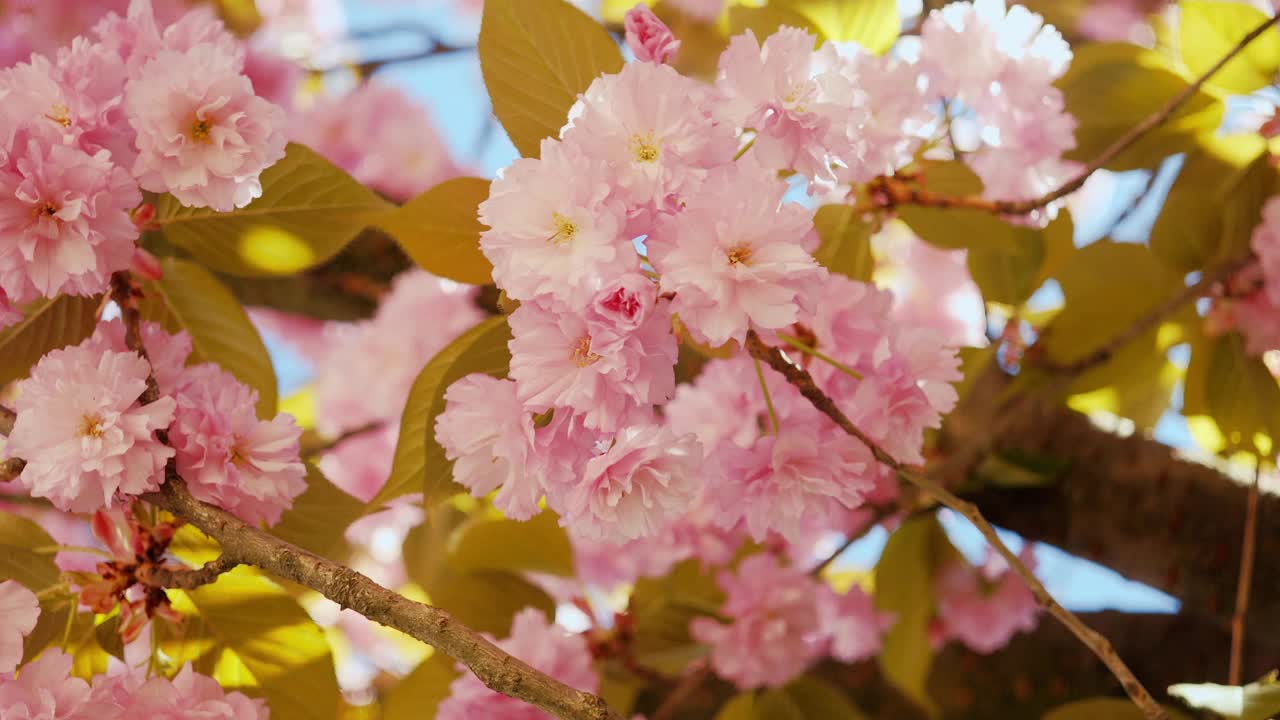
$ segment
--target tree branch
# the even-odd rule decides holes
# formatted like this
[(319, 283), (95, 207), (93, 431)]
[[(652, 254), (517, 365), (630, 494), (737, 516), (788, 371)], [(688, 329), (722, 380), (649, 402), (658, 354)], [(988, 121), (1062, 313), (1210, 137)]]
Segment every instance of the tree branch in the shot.
[(1246, 620), (1249, 606), (1256, 545), (1256, 534), (1259, 498), (1259, 479), (1261, 458), (1255, 458), (1254, 481), (1249, 488), (1246, 508), (1235, 609), (1231, 624), (1231, 652), (1229, 668), (1229, 685), (1238, 685), (1242, 684), (1242, 669), (1244, 653)]
[(239, 564), (224, 554), (206, 563), (200, 569), (173, 568), (147, 564), (142, 565), (135, 574), (135, 578), (144, 585), (163, 589), (170, 588), (189, 590), (213, 583), (223, 574), (235, 568)]
[(765, 362), (779, 372), (819, 410), (825, 414), (847, 433), (861, 441), (879, 462), (891, 468), (902, 478), (915, 485), (947, 507), (967, 518), (1025, 583), (1045, 610), (1066, 627), (1108, 667), (1130, 697), (1147, 718), (1154, 720), (1168, 720), (1168, 716), (1119, 656), (1107, 639), (1090, 628), (1054, 599), (1035, 576), (1004, 543), (976, 506), (956, 496), (936, 481), (912, 468), (899, 462), (847, 418), (831, 398), (820, 389), (806, 370), (790, 362), (778, 349), (767, 345), (752, 331), (747, 335), (746, 348), (753, 357)]

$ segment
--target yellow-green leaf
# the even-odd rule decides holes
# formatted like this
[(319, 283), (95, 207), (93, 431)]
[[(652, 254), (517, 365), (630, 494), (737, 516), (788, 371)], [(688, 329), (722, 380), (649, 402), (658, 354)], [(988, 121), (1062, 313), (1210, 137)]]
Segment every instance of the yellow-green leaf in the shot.
[[(1134, 45), (1119, 43), (1091, 43), (1078, 46), (1069, 70), (1057, 83), (1063, 92), (1067, 108), (1078, 121), (1076, 132), (1077, 148), (1066, 155), (1069, 159), (1088, 162), (1099, 156), (1101, 152), (1189, 86), (1188, 80), (1176, 71), (1160, 53)], [(1219, 99), (1204, 91), (1198, 91), (1168, 119), (1107, 165), (1107, 169), (1122, 170), (1153, 167), (1166, 156), (1191, 149), (1199, 135), (1217, 130), (1225, 108)]]
[[(922, 240), (942, 249), (957, 249), (978, 247), (997, 248), (1010, 248), (1018, 242), (1022, 228), (1016, 228), (991, 213), (974, 209), (929, 207), (914, 205), (904, 205), (898, 208), (898, 214)], [(959, 161), (930, 163), (921, 171), (924, 187), (931, 192), (945, 196), (979, 195), (982, 191), (981, 179), (966, 165)]]
[(858, 216), (854, 208), (846, 203), (821, 206), (815, 213), (814, 226), (822, 241), (815, 255), (816, 260), (830, 271), (841, 274), (859, 282), (870, 282), (873, 274), (875, 263), (871, 250), (871, 237), (874, 231), (874, 226)]
[(450, 685), (459, 674), (453, 660), (436, 651), (387, 693), (382, 704), (381, 720), (421, 720), (434, 717), (438, 704), (452, 693)]
[(826, 39), (839, 42), (855, 42), (873, 53), (882, 54), (890, 49), (897, 39), (901, 28), (897, 0), (774, 0), (780, 6), (794, 10), (807, 17)]
[(796, 11), (780, 5), (770, 5), (759, 7), (734, 6), (729, 8), (729, 19), (730, 33), (734, 35), (743, 33), (748, 30), (752, 31), (758, 42), (763, 43), (766, 38), (784, 26), (800, 28), (815, 35), (816, 44), (823, 41), (819, 31), (807, 17)]
[[(1042, 720), (1143, 720), (1146, 716), (1131, 700), (1117, 698), (1093, 698), (1074, 702), (1055, 708), (1044, 715)], [(1186, 715), (1166, 706), (1164, 708), (1172, 720), (1185, 720)]]
[(1042, 232), (1029, 228), (1014, 228), (1017, 241), (1008, 247), (975, 246), (969, 249), (966, 260), (970, 273), (986, 301), (1003, 303), (1014, 306), (1020, 306), (1038, 287), (1039, 271), (1046, 257), (1046, 243)]
[(850, 700), (835, 687), (826, 681), (816, 677), (806, 675), (795, 680), (785, 687), (785, 691), (798, 707), (804, 720), (866, 720), (866, 715), (853, 705)]
[(167, 240), (191, 253), (195, 258), (217, 271), (246, 276), (292, 275), (332, 258), (364, 227), (393, 206), (310, 149), (300, 144), (289, 144), (286, 156), (260, 176), (264, 194), (244, 208), (222, 213), (205, 208), (186, 208), (170, 195), (161, 196), (156, 202), (157, 220)]
[(271, 360), (261, 338), (237, 299), (215, 276), (195, 263), (174, 258), (165, 258), (161, 261), (163, 273), (161, 280), (147, 284), (143, 314), (147, 319), (161, 323), (172, 333), (183, 329), (190, 334), (193, 346), (192, 356), (188, 362), (214, 362), (259, 393), (258, 415), (265, 418), (275, 416), (277, 400), (277, 383)]
[(185, 614), (197, 614), (212, 638), (234, 654), (261, 687), (275, 719), (288, 720), (335, 719), (340, 696), (329, 646), (322, 630), (286, 591), (265, 577), (247, 568), (238, 568), (218, 578), (217, 583), (188, 592), (169, 591), (175, 608)]
[(464, 177), (447, 180), (415, 198), (400, 208), (379, 218), (376, 226), (392, 236), (411, 258), (421, 267), (435, 275), (464, 283), (483, 284), (491, 282), (492, 265), (479, 249), (479, 239), (484, 227), (478, 220), (477, 206), (488, 197), (490, 182), (479, 178)]
[(19, 323), (0, 331), (0, 386), (25, 377), (42, 356), (52, 350), (78, 344), (92, 334), (97, 322), (97, 311), (101, 301), (100, 297), (82, 297), (63, 295), (53, 299), (41, 299), (23, 307), (24, 317)]
[(453, 382), (471, 373), (482, 373), (505, 378), (511, 360), (507, 345), (510, 338), (510, 330), (504, 317), (494, 317), (482, 322), (461, 335), (434, 357), (419, 375), (411, 389), (401, 418), (400, 433), (389, 479), (371, 503), (375, 509), (390, 500), (405, 494), (422, 490), (428, 503), (451, 494), (458, 487), (451, 480), (452, 465), (435, 439), (434, 427), (436, 418), (444, 409), (444, 393)]
[(538, 157), (541, 139), (558, 136), (577, 97), (602, 73), (616, 73), (622, 69), (623, 59), (619, 49), (607, 32), (591, 17), (564, 0), (486, 0), (484, 7), (478, 45), (481, 68), (495, 114), (522, 155), (526, 157)]
[(55, 545), (54, 540), (33, 521), (9, 512), (0, 512), (0, 581), (15, 580), (34, 592), (40, 592), (56, 585), (59, 579), (59, 572), (52, 553), (33, 553), (36, 548), (47, 548)]
[(331, 483), (314, 464), (307, 463), (307, 490), (294, 500), (292, 508), (284, 513), (280, 521), (271, 531), (275, 535), (307, 550), (326, 557), (334, 557), (336, 549), (342, 547), (345, 531), (353, 522), (364, 514), (365, 504)]
[(541, 589), (518, 575), (501, 571), (484, 571), (456, 573), (446, 571), (438, 576), (437, 581), (426, 589), (431, 604), (449, 611), (462, 623), (474, 629), (501, 637), (508, 636), (513, 616), (525, 607), (533, 607), (542, 611), (549, 619), (554, 618), (556, 603)]
[(1192, 356), (1186, 379), (1183, 412), (1188, 415), (1206, 414), (1211, 418), (1226, 442), (1226, 450), (1245, 449), (1265, 456), (1274, 452), (1274, 439), (1280, 436), (1280, 387), (1261, 359), (1246, 354), (1241, 336), (1232, 333), (1212, 338), (1196, 337), (1192, 344)]
[(515, 572), (535, 572), (567, 577), (574, 574), (573, 554), (567, 535), (553, 512), (545, 511), (529, 520), (522, 522), (506, 519), (483, 519), (475, 521), (463, 527), (449, 558), (450, 565), (457, 571), (500, 570)]
[(878, 660), (885, 677), (931, 717), (937, 716), (938, 708), (928, 693), (926, 685), (933, 655), (928, 630), (935, 606), (932, 582), (940, 528), (933, 516), (906, 522), (891, 535), (875, 568), (875, 604), (878, 610), (892, 612), (895, 618), (894, 624), (886, 634)]
[[(1235, 48), (1245, 36), (1268, 20), (1268, 16), (1253, 6), (1238, 2), (1223, 2), (1219, 0), (1184, 0), (1180, 3), (1179, 48), (1182, 59), (1193, 76), (1202, 75)], [(1257, 38), (1208, 80), (1208, 84), (1231, 93), (1247, 94), (1271, 85), (1280, 67), (1280, 32), (1270, 29)]]
[(712, 571), (705, 569), (698, 560), (687, 560), (676, 565), (665, 577), (640, 579), (636, 584), (630, 600), (630, 611), (636, 626), (634, 650), (637, 660), (646, 666), (666, 672), (678, 673), (690, 662), (705, 653), (705, 648), (694, 641), (689, 634), (689, 621), (697, 617), (716, 615), (720, 610), (724, 597)]
[(734, 696), (722, 706), (715, 716), (713, 720), (756, 720), (756, 697), (754, 692), (745, 692)]

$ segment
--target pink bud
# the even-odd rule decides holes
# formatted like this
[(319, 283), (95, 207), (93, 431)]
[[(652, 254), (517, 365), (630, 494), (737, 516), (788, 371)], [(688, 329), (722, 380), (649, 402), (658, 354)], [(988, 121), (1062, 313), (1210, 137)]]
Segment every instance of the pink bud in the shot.
[(91, 528), (94, 535), (109, 551), (113, 559), (123, 561), (131, 561), (135, 558), (134, 533), (125, 510), (114, 508), (105, 510), (99, 510), (94, 513), (91, 522)]
[(1259, 131), (1262, 136), (1268, 139), (1274, 138), (1280, 134), (1280, 110), (1279, 110), (1260, 127)]
[(626, 13), (624, 22), (627, 43), (638, 60), (645, 62), (666, 63), (673, 59), (681, 44), (674, 36), (670, 29), (645, 5), (639, 4)]
[(163, 274), (159, 259), (141, 247), (136, 247), (131, 263), (130, 270), (134, 275), (148, 280), (157, 281), (162, 278)]
[(154, 229), (154, 223), (157, 212), (155, 206), (149, 203), (144, 203), (131, 211), (131, 217), (134, 223), (139, 229), (144, 230)]

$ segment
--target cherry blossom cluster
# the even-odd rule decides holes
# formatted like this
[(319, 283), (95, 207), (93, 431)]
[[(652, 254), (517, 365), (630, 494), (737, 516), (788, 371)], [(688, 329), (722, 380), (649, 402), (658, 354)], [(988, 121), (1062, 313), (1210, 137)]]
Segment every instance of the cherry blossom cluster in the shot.
[(207, 7), (190, 11), (165, 28), (157, 20), (149, 0), (133, 0), (126, 16), (113, 13), (101, 18), (90, 34), (76, 37), (52, 56), (39, 54), (0, 72), (0, 233), (8, 239), (0, 251), (0, 321), (13, 321), (11, 306), (60, 294), (91, 295), (104, 291), (111, 273), (128, 267), (139, 233), (130, 212), (142, 202), (141, 190), (171, 194), (186, 205), (225, 211), (244, 206), (261, 194), (259, 174), (285, 154), (284, 111), (256, 95), (252, 83), (244, 74), (245, 50)]
[[(165, 466), (172, 458), (194, 497), (226, 509), (249, 523), (274, 523), (306, 487), (305, 468), (299, 458), (300, 427), (286, 414), (260, 421), (254, 410), (259, 394), (211, 362), (185, 366), (192, 349), (190, 337), (183, 332), (173, 336), (151, 322), (141, 328), (147, 359), (126, 348), (124, 323), (117, 320), (102, 323), (91, 337), (79, 345), (50, 352), (39, 361), (28, 378), (18, 383), (17, 418), (4, 452), (27, 462), (16, 482), (34, 497), (44, 497), (62, 511), (91, 512), (159, 488), (165, 479)], [(141, 404), (149, 374), (155, 378), (161, 396), (153, 402)], [(156, 432), (168, 428), (168, 442), (162, 442)]]
[[(1035, 630), (1042, 610), (1029, 587), (995, 551), (989, 551), (987, 560), (980, 566), (974, 567), (962, 558), (942, 566), (935, 575), (934, 586), (937, 607), (936, 616), (930, 627), (930, 637), (937, 646), (954, 639), (978, 654), (990, 654), (1002, 648), (1018, 633)], [(1019, 555), (1019, 560), (1031, 571), (1036, 565), (1033, 545), (1027, 544)]]
[(1258, 356), (1272, 350), (1280, 350), (1280, 197), (1272, 197), (1265, 205), (1262, 212), (1262, 222), (1254, 229), (1251, 245), (1256, 261), (1251, 263), (1228, 279), (1223, 296), (1216, 298), (1207, 318), (1206, 329), (1211, 335), (1234, 329), (1243, 335), (1247, 352)]
[(61, 650), (49, 649), (14, 673), (22, 654), (23, 638), (32, 632), (39, 618), (40, 610), (35, 594), (15, 581), (0, 582), (0, 718), (57, 718), (61, 720), (119, 720), (142, 717), (176, 720), (194, 717), (222, 718), (226, 720), (268, 720), (269, 712), (263, 700), (250, 698), (238, 692), (227, 692), (213, 679), (195, 672), (186, 665), (171, 679), (126, 666), (121, 671), (95, 677), (92, 684), (71, 674), (73, 659)]

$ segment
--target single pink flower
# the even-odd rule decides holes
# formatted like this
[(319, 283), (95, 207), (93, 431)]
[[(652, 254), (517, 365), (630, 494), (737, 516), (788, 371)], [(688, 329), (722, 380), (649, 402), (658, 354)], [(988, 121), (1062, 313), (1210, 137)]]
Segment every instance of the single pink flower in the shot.
[(12, 674), (0, 675), (0, 717), (27, 720), (96, 720), (102, 711), (91, 703), (91, 689), (85, 681), (71, 675), (72, 658), (60, 650), (50, 649), (42, 653), (38, 659), (22, 667), (16, 676)]
[[(153, 374), (162, 393), (169, 394), (177, 387), (186, 368), (186, 362), (192, 351), (192, 341), (188, 332), (182, 331), (171, 335), (159, 323), (143, 322), (140, 328), (141, 337)], [(126, 328), (119, 318), (99, 323), (92, 336), (82, 345), (95, 352), (128, 352), (125, 338)]]
[(6, 448), (7, 455), (28, 461), (17, 481), (34, 496), (48, 498), (60, 511), (89, 512), (111, 505), (118, 494), (129, 496), (156, 490), (162, 481), (164, 464), (175, 452), (155, 438), (155, 432), (168, 426), (173, 417), (175, 402), (166, 396), (144, 407), (136, 402), (145, 389), (150, 367), (138, 354), (93, 350), (88, 344), (50, 352), (37, 363), (29, 378), (19, 383), (20, 394), (14, 406), (18, 417)]
[(894, 614), (877, 611), (872, 598), (856, 585), (842, 595), (825, 586), (818, 591), (817, 606), (821, 626), (830, 639), (829, 652), (832, 657), (844, 663), (854, 663), (876, 655), (880, 652), (882, 635), (894, 624)]
[(643, 3), (639, 3), (626, 13), (624, 20), (625, 34), (627, 44), (638, 61), (663, 64), (671, 61), (679, 50), (681, 43), (674, 36), (670, 29)]
[(126, 93), (126, 108), (130, 124), (137, 133), (138, 158), (132, 170), (143, 188), (153, 192), (169, 192), (187, 206), (206, 207), (223, 212), (243, 207), (261, 195), (260, 173), (285, 156), (284, 110), (254, 95), (251, 81), (240, 73), (242, 59), (216, 43), (202, 42), (185, 51), (163, 50), (145, 64)]
[(252, 699), (239, 692), (229, 692), (213, 679), (195, 672), (186, 664), (173, 679), (162, 677), (149, 677), (141, 671), (130, 668), (120, 673), (96, 677), (93, 685), (92, 705), (104, 720), (125, 720), (129, 718), (155, 718), (159, 720), (185, 720), (192, 718), (227, 720), (269, 720), (269, 711), (263, 699)]
[(1280, 197), (1273, 197), (1267, 201), (1262, 210), (1262, 220), (1252, 234), (1251, 247), (1258, 259), (1262, 273), (1263, 290), (1273, 305), (1280, 305)]
[[(527, 607), (514, 617), (510, 637), (496, 643), (500, 648), (546, 674), (576, 689), (594, 692), (599, 682), (587, 643), (583, 637), (569, 634), (554, 624), (549, 624), (540, 611)], [(451, 695), (438, 705), (436, 720), (545, 720), (549, 715), (526, 703), (490, 690), (468, 670), (460, 666), (463, 674), (451, 683)]]
[(113, 165), (107, 151), (91, 155), (69, 145), (48, 145), (32, 139), (17, 149), (7, 165), (0, 165), (0, 234), (7, 238), (0, 250), (0, 286), (14, 303), (23, 304), (40, 296), (51, 297), (61, 293), (91, 295), (104, 291), (111, 273), (128, 268), (138, 233), (128, 213), (142, 199), (137, 187), (124, 170)]
[(230, 374), (209, 362), (187, 369), (174, 392), (178, 407), (169, 434), (176, 456), (177, 468), (195, 497), (228, 510), (247, 522), (275, 524), (281, 515), (306, 488), (306, 469), (299, 457), (300, 429), (291, 416), (282, 413), (270, 421), (259, 420), (255, 412), (258, 395)]
[(33, 631), (40, 613), (39, 603), (34, 593), (16, 581), (8, 580), (0, 583), (0, 675), (13, 672), (23, 658), (23, 639)]
[[(934, 580), (938, 614), (944, 637), (958, 640), (977, 653), (990, 654), (1005, 646), (1016, 633), (1035, 630), (1041, 609), (1033, 594), (1021, 577), (1012, 571), (1001, 557), (990, 551), (988, 561), (979, 569), (962, 560), (950, 563), (939, 570)], [(1030, 570), (1035, 568), (1034, 547), (1028, 543), (1018, 557)]]

